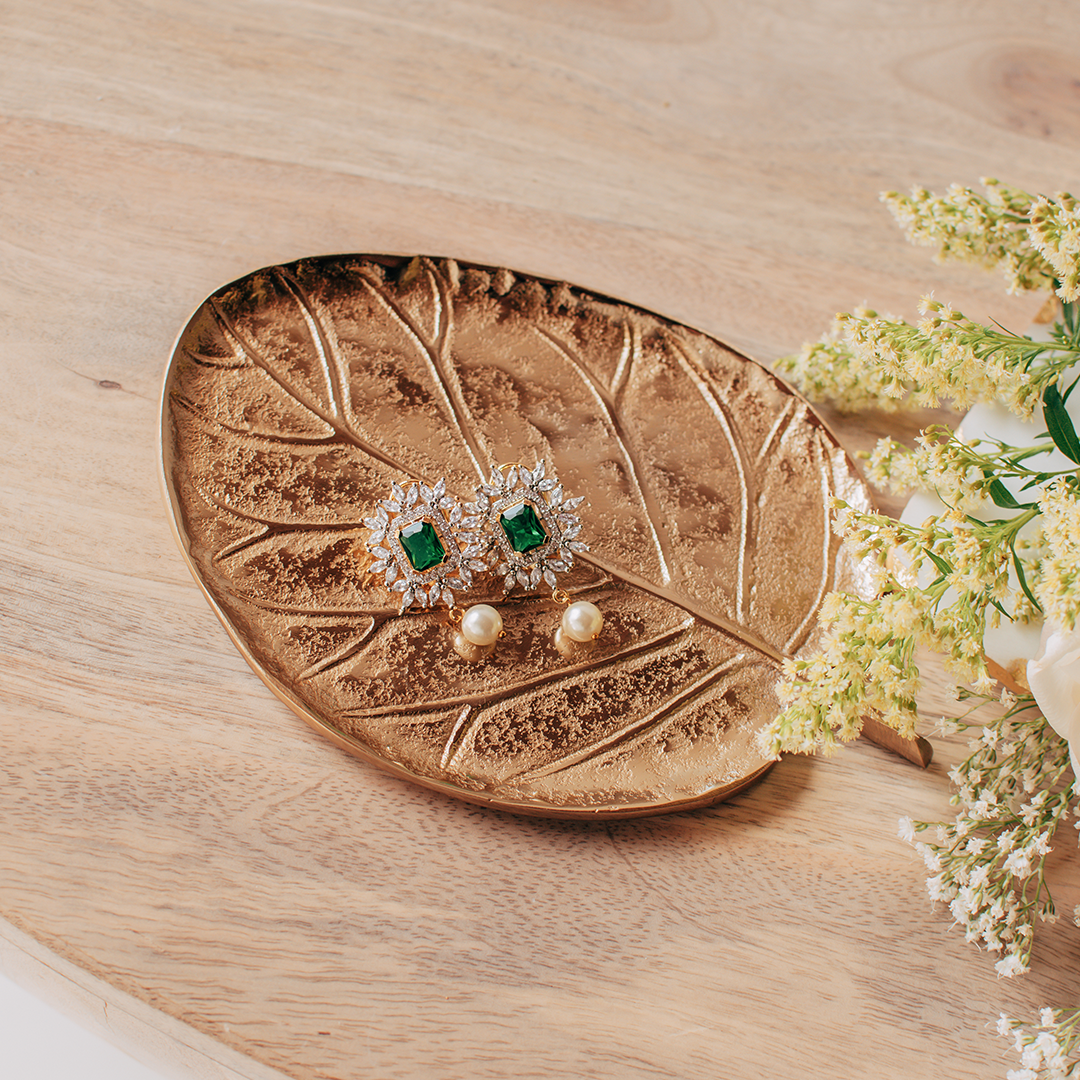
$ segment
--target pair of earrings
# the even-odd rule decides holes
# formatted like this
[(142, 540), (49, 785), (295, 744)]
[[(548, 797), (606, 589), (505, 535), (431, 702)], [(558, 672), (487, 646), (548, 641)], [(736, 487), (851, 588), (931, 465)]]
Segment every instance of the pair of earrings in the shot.
[(562, 633), (573, 641), (584, 642), (597, 638), (604, 622), (601, 611), (589, 601), (570, 602), (569, 594), (557, 587), (557, 575), (571, 570), (575, 553), (589, 550), (578, 538), (582, 525), (575, 511), (584, 498), (568, 498), (556, 477), (548, 477), (542, 460), (530, 471), (518, 462), (494, 467), (489, 482), (476, 488), (472, 501), (463, 505), (446, 489), (445, 478), (430, 486), (421, 482), (392, 484), (390, 498), (378, 501), (373, 516), (363, 520), (370, 533), (365, 545), (375, 560), (369, 572), (383, 574), (386, 587), (401, 593), (401, 613), (412, 607), (431, 608), (444, 603), (462, 641), (454, 641), (459, 652), (471, 660), (489, 656), (502, 632), (502, 617), (492, 604), (475, 604), (464, 610), (457, 606), (455, 593), (471, 590), (474, 574), (493, 572), (501, 576), (504, 597), (517, 588), (535, 592), (543, 582), (552, 589), (552, 599), (567, 605), (561, 623)]

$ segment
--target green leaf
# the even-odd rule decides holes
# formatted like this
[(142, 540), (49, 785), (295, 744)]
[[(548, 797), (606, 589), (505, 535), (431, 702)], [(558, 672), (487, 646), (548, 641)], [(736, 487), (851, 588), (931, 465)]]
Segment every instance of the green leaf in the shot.
[(1032, 507), (1033, 503), (1020, 504), (1008, 490), (1000, 479), (995, 478), (988, 487), (987, 491), (994, 503), (999, 507), (1009, 509), (1026, 509)]
[(1055, 476), (1060, 474), (1049, 472), (1040, 472), (1031, 477), (1023, 486), (1020, 490), (1027, 490), (1032, 487), (1043, 484)]
[(1067, 332), (1067, 336), (1073, 346), (1079, 345), (1078, 336), (1080, 336), (1080, 318), (1078, 318), (1078, 305), (1074, 302), (1067, 302), (1062, 305), (1063, 322)]
[(1012, 552), (1014, 567), (1017, 577), (1023, 591), (1036, 610), (1042, 610), (1041, 606), (1032, 592), (1027, 582), (1022, 563), (1017, 554), (1014, 547), (1010, 544), (1010, 548)]
[(951, 574), (953, 569), (949, 563), (925, 547), (923, 551), (932, 562), (942, 575), (946, 575)]
[(1043, 392), (1043, 411), (1048, 430), (1057, 448), (1074, 462), (1080, 463), (1080, 442), (1057, 385), (1053, 383), (1046, 386)]

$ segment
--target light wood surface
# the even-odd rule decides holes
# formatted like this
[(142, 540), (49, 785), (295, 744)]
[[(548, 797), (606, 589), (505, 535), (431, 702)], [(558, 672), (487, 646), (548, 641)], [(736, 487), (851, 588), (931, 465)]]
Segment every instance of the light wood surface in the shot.
[[(0, 911), (5, 969), (86, 1015), (135, 1017), (117, 1028), (177, 1075), (314, 1078), (893, 1077), (1004, 1075), (1006, 1047), (987, 1024), (999, 1014), (1075, 1000), (1080, 946), (1068, 921), (1040, 929), (1034, 974), (1006, 982), (924, 896), (920, 864), (895, 835), (897, 817), (947, 815), (948, 767), (962, 749), (941, 741), (927, 773), (862, 742), (834, 761), (789, 759), (735, 801), (706, 811), (607, 826), (525, 820), (448, 801), (358, 763), (307, 729), (249, 671), (195, 587), (171, 537), (157, 479), (157, 396), (172, 342), (191, 310), (218, 285), (268, 263), (335, 251), (431, 252), (567, 280), (683, 320), (767, 361), (822, 329), (833, 311), (865, 301), (909, 316), (925, 289), (1022, 328), (1038, 306), (971, 268), (944, 269), (903, 243), (875, 198), (880, 188), (999, 177), (1037, 190), (1076, 187), (1080, 176), (1073, 4), (702, 2), (692, 0), (284, 3), (7, 1), (0, 23), (0, 356), (5, 406), (0, 412)], [(1072, 829), (1055, 854), (1062, 912), (1080, 900)], [(854, 449), (890, 423), (872, 416), (839, 428)]]

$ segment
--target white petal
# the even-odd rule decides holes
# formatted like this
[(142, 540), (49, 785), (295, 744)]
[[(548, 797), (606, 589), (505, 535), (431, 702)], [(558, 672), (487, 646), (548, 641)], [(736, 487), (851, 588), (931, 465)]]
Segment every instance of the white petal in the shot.
[(366, 527), (372, 530), (378, 530), (385, 527), (385, 522), (376, 517), (368, 517), (363, 519), (363, 522)]
[(1057, 733), (1068, 741), (1074, 771), (1079, 777), (1078, 761), (1080, 749), (1080, 625), (1072, 631), (1048, 622), (1044, 626), (1039, 652), (1027, 665), (1027, 679), (1031, 690), (1046, 720)]
[(403, 504), (405, 509), (409, 509), (415, 505), (419, 496), (419, 485), (413, 484), (407, 493)]
[(387, 586), (391, 586), (398, 577), (400, 572), (397, 566), (391, 563), (386, 570), (385, 582)]
[(582, 527), (579, 521), (563, 529), (562, 536), (564, 540), (570, 540), (576, 537), (580, 532)]
[(391, 486), (392, 499), (400, 504), (405, 496), (404, 490), (402, 488), (396, 481)]
[(523, 588), (530, 588), (530, 576), (527, 570), (523, 569), (519, 569), (516, 573), (516, 580)]
[(576, 540), (572, 540), (566, 545), (571, 551), (578, 552), (587, 552), (590, 550), (588, 544)]
[(449, 516), (450, 525), (456, 525), (461, 521), (462, 515), (462, 511), (460, 505), (454, 503)]
[(581, 504), (584, 500), (584, 495), (564, 500), (562, 503), (561, 509), (568, 510), (572, 510)]
[(379, 559), (384, 559), (388, 560), (392, 558), (392, 552), (385, 548), (380, 546), (370, 547), (369, 551)]
[(550, 491), (558, 485), (558, 482), (556, 478), (548, 478), (541, 481), (537, 486), (539, 491), (543, 492)]
[(553, 588), (556, 586), (556, 575), (550, 567), (550, 563), (547, 569), (546, 567), (543, 573), (544, 581)]
[(442, 500), (446, 492), (446, 485), (445, 478), (440, 478), (436, 483), (433, 489), (433, 496), (435, 500)]
[(370, 573), (380, 573), (386, 569), (388, 565), (386, 561), (380, 560), (370, 565), (368, 569)]
[(402, 577), (402, 578), (394, 582), (391, 587), (393, 591), (405, 592), (409, 587), (407, 578)]

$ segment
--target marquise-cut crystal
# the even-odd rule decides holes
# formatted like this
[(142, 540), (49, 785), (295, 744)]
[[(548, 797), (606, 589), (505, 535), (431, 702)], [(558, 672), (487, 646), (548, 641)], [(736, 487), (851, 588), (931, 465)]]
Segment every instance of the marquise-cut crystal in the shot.
[(426, 521), (418, 521), (404, 527), (399, 534), (400, 542), (413, 568), (419, 573), (440, 564), (446, 558), (446, 552), (433, 525)]
[(500, 524), (510, 544), (517, 553), (524, 553), (543, 545), (548, 539), (547, 534), (536, 512), (529, 503), (524, 502), (504, 510), (500, 516)]

